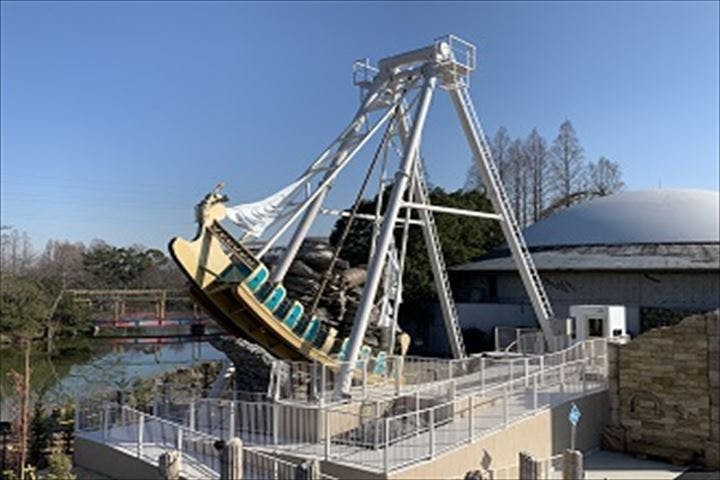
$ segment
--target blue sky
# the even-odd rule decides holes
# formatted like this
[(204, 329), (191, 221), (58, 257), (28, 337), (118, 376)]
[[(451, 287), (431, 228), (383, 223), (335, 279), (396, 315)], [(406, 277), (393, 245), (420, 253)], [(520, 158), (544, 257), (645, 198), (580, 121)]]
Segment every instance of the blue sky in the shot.
[[(437, 37), (452, 32), (478, 45), (478, 69), (474, 74), (471, 92), (486, 130), (491, 133), (504, 124), (513, 136), (524, 136), (535, 126), (550, 141), (565, 118), (573, 122), (589, 161), (604, 155), (620, 163), (629, 189), (668, 187), (718, 189), (718, 167), (718, 2), (560, 3), (230, 3), (156, 2), (99, 3), (3, 2), (1, 8), (1, 89), (2, 223), (28, 232), (39, 249), (49, 238), (85, 241), (100, 237), (112, 243), (164, 247), (172, 235), (193, 235), (193, 205), (221, 179), (234, 202), (255, 200), (281, 188), (299, 174), (346, 124), (357, 107), (358, 94), (351, 82), (351, 61), (367, 56), (374, 59), (431, 43)], [(471, 160), (446, 95), (439, 92), (433, 103), (423, 145), (431, 182), (449, 189), (461, 188)], [(359, 163), (333, 190), (331, 206), (344, 207), (352, 200), (363, 165)], [(318, 226), (316, 234), (329, 225), (327, 219)]]

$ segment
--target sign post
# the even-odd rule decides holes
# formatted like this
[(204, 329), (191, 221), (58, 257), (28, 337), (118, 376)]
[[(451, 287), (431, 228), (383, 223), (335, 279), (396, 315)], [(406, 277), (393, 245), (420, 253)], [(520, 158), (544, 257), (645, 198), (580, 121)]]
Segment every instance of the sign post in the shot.
[(573, 401), (568, 417), (569, 421), (571, 425), (571, 442), (570, 449), (574, 451), (575, 449), (575, 445), (576, 427), (579, 420), (581, 416), (581, 412), (575, 403)]

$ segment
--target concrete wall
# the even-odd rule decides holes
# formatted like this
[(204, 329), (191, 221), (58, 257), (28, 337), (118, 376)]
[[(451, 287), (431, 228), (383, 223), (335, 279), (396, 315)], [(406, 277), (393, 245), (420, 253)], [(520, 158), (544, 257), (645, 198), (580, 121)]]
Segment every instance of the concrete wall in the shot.
[(610, 405), (610, 422), (605, 431), (605, 446), (610, 449), (641, 454), (664, 459), (681, 464), (687, 464), (699, 461), (713, 468), (719, 468), (718, 453), (720, 438), (719, 426), (720, 354), (718, 346), (720, 341), (719, 324), (720, 310), (704, 315), (690, 316), (675, 326), (653, 329), (624, 345), (612, 345), (609, 349)]
[(74, 464), (85, 469), (116, 480), (161, 480), (158, 469), (139, 459), (98, 442), (76, 435), (74, 442)]
[[(464, 447), (439, 455), (432, 460), (425, 461), (417, 465), (392, 473), (389, 478), (398, 479), (425, 479), (430, 478), (461, 479), (470, 470), (488, 470), (505, 468), (517, 464), (519, 451), (526, 451), (538, 458), (546, 458), (561, 452), (570, 446), (570, 430), (568, 415), (571, 403), (567, 402), (554, 408), (542, 411), (524, 420), (512, 424), (509, 428), (500, 430)], [(600, 392), (575, 400), (582, 413), (582, 417), (578, 426), (576, 441), (577, 448), (586, 451), (600, 447), (602, 426), (607, 422), (608, 404), (607, 392)]]
[[(683, 310), (710, 311), (720, 306), (720, 275), (716, 272), (586, 272), (567, 272), (542, 272), (542, 280), (558, 316), (568, 316), (569, 306), (577, 304), (592, 304), (625, 305), (628, 309), (627, 319), (629, 330), (632, 334), (639, 334), (639, 307), (647, 307)], [(495, 288), (489, 289), (490, 276), (479, 272), (473, 275), (463, 271), (463, 275), (453, 275), (453, 290), (462, 293), (457, 300), (460, 305), (507, 304), (522, 305), (529, 309), (529, 301), (518, 275), (512, 271), (495, 275)], [(497, 307), (479, 308), (463, 307), (461, 314), (461, 322), (480, 326), (484, 329), (497, 324), (495, 318), (505, 321), (507, 310)], [(470, 299), (476, 303), (463, 303)], [(494, 296), (489, 296), (491, 290)]]

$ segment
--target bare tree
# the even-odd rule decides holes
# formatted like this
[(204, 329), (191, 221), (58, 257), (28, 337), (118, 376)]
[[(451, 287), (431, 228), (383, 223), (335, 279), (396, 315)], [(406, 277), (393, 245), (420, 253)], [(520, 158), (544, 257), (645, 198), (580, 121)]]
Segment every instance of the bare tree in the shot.
[(601, 155), (597, 162), (589, 164), (589, 189), (591, 195), (602, 196), (610, 195), (624, 188), (625, 184), (622, 180), (622, 176), (620, 167), (618, 163), (614, 162)]
[(571, 122), (567, 120), (561, 124), (558, 134), (553, 143), (551, 150), (551, 178), (555, 203), (564, 203), (567, 207), (572, 203), (572, 199), (577, 198), (577, 193), (585, 190), (586, 174), (586, 166), (584, 162), (583, 149), (580, 144)]
[(545, 139), (538, 133), (536, 128), (533, 128), (525, 143), (525, 151), (527, 163), (531, 177), (531, 188), (532, 196), (530, 201), (531, 221), (534, 222), (539, 221), (541, 213), (545, 207), (545, 201), (547, 194), (547, 189), (546, 185), (548, 180), (547, 169), (548, 171), (548, 151)]
[[(511, 140), (505, 127), (500, 126), (494, 136), (489, 142), (492, 158), (497, 168), (502, 182), (506, 185), (509, 168), (508, 150)], [(483, 183), (476, 163), (474, 159), (468, 172), (464, 190), (483, 190)]]
[(518, 139), (514, 139), (508, 148), (508, 173), (506, 182), (505, 182), (509, 197), (512, 202), (513, 209), (516, 219), (521, 226), (526, 226), (528, 218), (527, 211), (528, 200), (530, 197), (530, 183), (528, 173), (527, 158), (523, 142)]

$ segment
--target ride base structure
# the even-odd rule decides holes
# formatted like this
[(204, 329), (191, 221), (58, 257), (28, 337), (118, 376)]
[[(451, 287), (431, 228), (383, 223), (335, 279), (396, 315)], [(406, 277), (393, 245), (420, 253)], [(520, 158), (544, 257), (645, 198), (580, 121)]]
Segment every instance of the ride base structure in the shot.
[[(361, 91), (361, 105), (350, 123), (297, 180), (265, 201), (227, 208), (227, 200), (218, 187), (196, 206), (198, 233), (192, 241), (177, 237), (170, 242), (170, 254), (190, 281), (192, 296), (229, 332), (256, 342), (281, 359), (314, 361), (338, 371), (337, 395), (346, 394), (359, 366), (371, 361), (370, 378), (387, 374), (386, 357), (406, 353), (410, 338), (398, 332), (397, 319), (402, 297), (402, 278), (409, 228), (419, 226), (423, 232), (441, 310), (454, 358), (465, 358), (464, 344), (434, 218), (435, 212), (498, 220), (549, 348), (557, 337), (552, 329), (553, 311), (517, 223), (469, 95), (469, 78), (475, 67), (475, 46), (450, 34), (425, 47), (382, 59), (375, 68), (367, 60), (355, 63), (354, 81)], [(437, 86), (448, 92), (495, 212), (482, 212), (431, 205), (420, 150), (424, 125)], [(367, 276), (349, 337), (343, 338), (316, 315), (317, 302), (353, 221), (371, 221), (373, 226)], [(319, 214), (337, 214), (347, 217), (346, 228), (314, 301), (309, 306), (287, 297), (283, 281), (309, 230)], [(333, 210), (324, 204), (332, 183), (354, 157), (384, 126), (384, 131), (353, 208), (349, 212)], [(376, 166), (381, 164), (378, 185), (378, 205), (375, 215), (359, 214), (357, 209)], [(371, 321), (382, 324), (389, 330), (389, 343), (373, 350), (363, 341)], [(262, 259), (292, 225), (294, 229), (280, 259), (270, 269)], [(238, 239), (220, 224), (228, 218), (242, 227), (246, 233)], [(250, 248), (265, 232), (271, 232), (258, 251)], [(390, 189), (385, 205), (381, 205), (385, 190)]]

